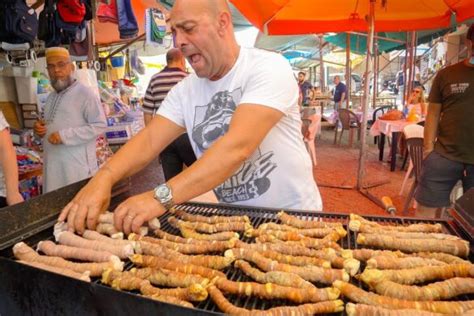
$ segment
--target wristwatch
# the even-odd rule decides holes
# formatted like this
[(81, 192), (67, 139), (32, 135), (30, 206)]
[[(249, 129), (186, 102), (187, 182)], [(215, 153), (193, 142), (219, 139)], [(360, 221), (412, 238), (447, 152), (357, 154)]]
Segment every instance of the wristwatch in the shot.
[(154, 198), (162, 204), (166, 210), (168, 210), (173, 206), (174, 206), (173, 198), (171, 188), (165, 183), (158, 185), (154, 190)]

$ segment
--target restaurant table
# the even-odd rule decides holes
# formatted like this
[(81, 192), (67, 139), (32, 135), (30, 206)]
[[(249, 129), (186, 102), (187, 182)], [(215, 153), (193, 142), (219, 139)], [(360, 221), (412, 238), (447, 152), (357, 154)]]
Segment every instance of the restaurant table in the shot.
[(380, 139), (378, 143), (379, 147), (379, 161), (383, 161), (384, 150), (385, 140), (385, 135), (392, 137), (391, 152), (391, 163), (390, 170), (394, 172), (396, 165), (396, 155), (399, 135), (403, 132), (404, 127), (413, 124), (417, 124), (424, 120), (412, 121), (407, 121), (406, 119), (398, 120), (385, 120), (377, 119), (372, 126), (369, 133), (373, 136), (380, 136)]

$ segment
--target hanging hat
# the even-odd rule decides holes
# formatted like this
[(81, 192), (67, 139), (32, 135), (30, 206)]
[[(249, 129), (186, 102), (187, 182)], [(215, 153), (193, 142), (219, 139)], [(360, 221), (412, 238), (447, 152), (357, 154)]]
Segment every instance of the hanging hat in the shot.
[(62, 47), (49, 47), (51, 48), (47, 48), (45, 52), (46, 59), (53, 57), (59, 57), (70, 58), (70, 54), (69, 54), (68, 50)]

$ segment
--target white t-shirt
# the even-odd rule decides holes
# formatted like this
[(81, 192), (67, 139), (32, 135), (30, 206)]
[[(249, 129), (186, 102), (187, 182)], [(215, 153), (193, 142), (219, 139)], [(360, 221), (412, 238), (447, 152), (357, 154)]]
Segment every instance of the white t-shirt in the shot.
[[(6, 197), (6, 191), (5, 180), (2, 167), (0, 164), (0, 196), (2, 197)], [(9, 125), (6, 120), (1, 110), (0, 113), (0, 132), (2, 132), (4, 130), (9, 128)]]
[(238, 59), (232, 69), (221, 80), (213, 81), (192, 74), (175, 86), (168, 94), (157, 113), (186, 128), (195, 153), (198, 158), (219, 138), (227, 132), (233, 114), (239, 104), (256, 104), (276, 109), (284, 113), (283, 117), (270, 131), (254, 153), (239, 169), (233, 176), (213, 190), (220, 202), (263, 207), (300, 209), (316, 211), (322, 210), (322, 203), (319, 191), (313, 178), (312, 164), (304, 145), (301, 130), (301, 121), (298, 105), (298, 87), (290, 66), (286, 60), (278, 54), (252, 48), (241, 48)]

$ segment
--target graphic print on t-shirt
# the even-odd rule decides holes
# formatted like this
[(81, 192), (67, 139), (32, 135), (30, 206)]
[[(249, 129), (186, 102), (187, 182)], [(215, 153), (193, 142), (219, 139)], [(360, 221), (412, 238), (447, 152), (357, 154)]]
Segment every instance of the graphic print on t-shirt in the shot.
[[(240, 169), (232, 176), (214, 190), (217, 197), (221, 202), (232, 203), (254, 199), (262, 195), (267, 192), (271, 185), (270, 174), (278, 165), (274, 162), (274, 151), (263, 153), (258, 148), (253, 155), (248, 160), (244, 162)], [(213, 95), (210, 102), (203, 106), (196, 106), (195, 109), (194, 123), (192, 131), (192, 137), (198, 148), (201, 153), (208, 149), (215, 141), (227, 132), (230, 124), (231, 118), (242, 95), (240, 88), (231, 92), (227, 91), (219, 91)]]
[(239, 100), (242, 92), (238, 89), (232, 92), (226, 91), (216, 92), (209, 103), (203, 106), (197, 106), (195, 111), (194, 124), (192, 134), (192, 138), (195, 142), (201, 152), (203, 152), (211, 146), (214, 141), (215, 141), (227, 132), (229, 127), (231, 118), (236, 108), (236, 104), (233, 97), (238, 95)]
[(221, 202), (232, 203), (254, 199), (266, 193), (272, 184), (268, 176), (277, 166), (271, 159), (275, 155), (272, 151), (262, 154), (259, 148), (241, 167), (237, 172), (214, 190), (217, 197)]

